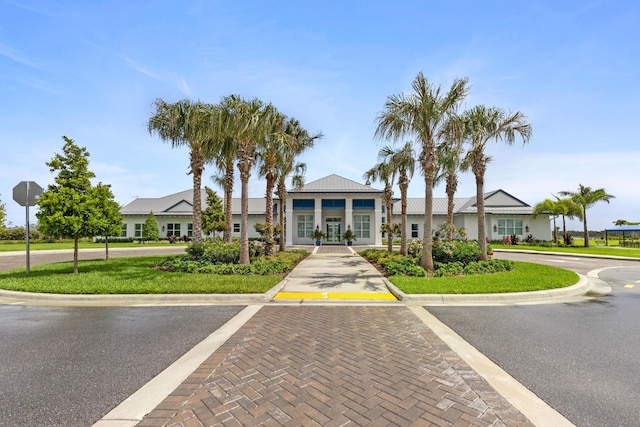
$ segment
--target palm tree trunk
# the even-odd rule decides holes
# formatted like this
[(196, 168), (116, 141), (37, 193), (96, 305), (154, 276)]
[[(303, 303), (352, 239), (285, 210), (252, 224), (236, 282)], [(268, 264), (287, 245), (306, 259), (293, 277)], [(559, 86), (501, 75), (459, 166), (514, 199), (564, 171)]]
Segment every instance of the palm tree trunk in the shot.
[[(447, 209), (447, 220), (449, 224), (453, 225), (454, 217), (453, 219), (454, 213), (454, 197), (457, 190), (457, 178), (455, 174), (448, 174), (446, 180), (446, 191), (448, 200)], [(447, 236), (450, 238), (452, 236)]]
[(407, 255), (407, 232), (406, 228), (407, 212), (407, 202), (408, 180), (407, 175), (402, 175), (399, 180), (399, 184), (401, 195), (401, 240), (400, 253), (405, 256)]
[(246, 165), (244, 161), (240, 161), (238, 165), (240, 170), (241, 184), (241, 216), (240, 239), (240, 258), (239, 263), (249, 265), (250, 261), (248, 243), (248, 185), (250, 177), (250, 166)]
[(589, 246), (590, 248), (589, 242), (589, 238), (587, 222), (586, 209), (587, 208), (583, 208), (583, 222), (584, 242), (584, 247), (588, 248)]
[(423, 242), (423, 249), (421, 261), (421, 265), (426, 271), (434, 271), (433, 257), (432, 253), (433, 245), (432, 227), (433, 197), (433, 173), (429, 174), (425, 170), (425, 212), (424, 219)]
[(285, 211), (286, 191), (286, 187), (284, 182), (279, 182), (277, 192), (280, 200), (279, 207), (279, 216), (280, 234), (279, 251), (285, 251)]
[[(386, 185), (384, 190), (386, 209), (387, 210), (386, 221), (387, 224), (391, 224), (392, 220), (392, 190), (390, 185)], [(393, 250), (393, 235), (390, 228), (387, 234), (387, 249), (390, 254)]]
[(228, 243), (232, 243), (232, 202), (233, 192), (234, 178), (233, 161), (229, 166), (228, 164), (225, 174), (224, 182), (225, 200), (225, 227), (223, 235), (223, 240)]
[(265, 255), (271, 256), (275, 253), (274, 242), (273, 213), (273, 197), (274, 179), (273, 174), (270, 170), (265, 176), (266, 180), (266, 207), (265, 221), (267, 225), (265, 239)]
[(484, 174), (481, 172), (476, 175), (476, 197), (478, 234), (478, 242), (480, 250), (480, 260), (488, 261), (486, 241), (485, 219), (484, 200), (484, 194), (483, 190), (484, 184)]
[(204, 162), (202, 156), (198, 153), (192, 151), (191, 156), (191, 172), (193, 175), (193, 218), (192, 241), (195, 243), (202, 243), (202, 221), (201, 185), (202, 175), (204, 168)]

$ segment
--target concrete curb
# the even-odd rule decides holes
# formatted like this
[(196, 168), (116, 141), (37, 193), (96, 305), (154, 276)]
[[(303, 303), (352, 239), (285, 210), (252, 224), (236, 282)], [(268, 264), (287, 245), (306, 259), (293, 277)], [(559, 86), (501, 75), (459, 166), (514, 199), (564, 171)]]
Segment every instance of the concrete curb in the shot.
[(635, 261), (640, 262), (640, 258), (636, 258), (619, 256), (608, 255), (588, 254), (575, 253), (563, 252), (539, 251), (520, 249), (501, 249), (494, 249), (493, 248), (494, 252), (509, 253), (511, 252), (516, 253), (537, 254), (559, 256), (572, 256), (586, 258), (607, 259), (611, 259), (629, 261)]
[(271, 293), (274, 288), (266, 293), (254, 294), (138, 294), (102, 295), (75, 295), (36, 293), (0, 290), (0, 300), (11, 301), (11, 303), (24, 303), (38, 305), (84, 305), (88, 306), (95, 305), (134, 306), (157, 305), (199, 305), (222, 304), (258, 304), (267, 302), (272, 299)]
[(595, 284), (591, 282), (595, 279), (583, 275), (579, 275), (580, 279), (576, 284), (563, 288), (526, 292), (481, 294), (405, 294), (385, 278), (385, 283), (390, 292), (396, 296), (399, 300), (410, 305), (466, 305), (470, 304), (485, 305), (522, 304), (542, 301), (553, 302), (549, 300), (584, 296), (590, 294), (594, 296), (599, 295), (605, 295), (611, 292), (611, 288), (607, 288), (599, 283)]

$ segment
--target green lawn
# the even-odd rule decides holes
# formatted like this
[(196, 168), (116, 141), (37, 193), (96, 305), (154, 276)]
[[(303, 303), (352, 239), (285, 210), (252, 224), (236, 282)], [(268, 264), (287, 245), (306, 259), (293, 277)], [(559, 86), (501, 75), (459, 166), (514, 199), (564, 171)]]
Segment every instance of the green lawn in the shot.
[[(41, 250), (50, 250), (73, 249), (73, 242), (67, 241), (51, 243), (30, 242), (30, 250), (36, 251)], [(137, 248), (157, 246), (167, 246), (170, 244), (166, 241), (158, 241), (156, 242), (147, 242), (143, 244), (136, 242), (109, 243), (109, 248), (124, 248), (133, 247)], [(0, 252), (19, 251), (26, 251), (26, 243), (23, 241), (0, 241)], [(105, 248), (105, 243), (95, 243), (86, 241), (82, 241), (78, 243), (80, 249)], [(172, 246), (181, 245), (186, 246), (186, 243), (179, 243)]]
[(407, 294), (475, 294), (513, 292), (522, 292), (560, 288), (572, 285), (578, 282), (579, 277), (576, 273), (560, 268), (524, 262), (515, 262), (513, 271), (492, 274), (470, 275), (459, 277), (422, 278), (417, 277), (395, 276), (389, 277), (390, 281), (403, 292)]
[(601, 246), (596, 246), (588, 248), (580, 247), (547, 247), (539, 246), (517, 245), (508, 246), (492, 244), (491, 247), (494, 249), (517, 250), (523, 250), (540, 251), (560, 253), (597, 255), (610, 256), (618, 256), (634, 258), (640, 258), (640, 248), (605, 247)]
[(282, 280), (280, 276), (226, 276), (199, 274), (169, 273), (155, 270), (151, 267), (165, 256), (150, 256), (146, 257), (137, 257), (115, 258), (108, 261), (101, 260), (79, 261), (79, 274), (74, 275), (72, 262), (58, 263), (31, 267), (29, 276), (26, 276), (24, 268), (4, 272), (0, 272), (0, 288), (7, 290), (48, 293), (71, 294), (222, 294), (264, 293)]

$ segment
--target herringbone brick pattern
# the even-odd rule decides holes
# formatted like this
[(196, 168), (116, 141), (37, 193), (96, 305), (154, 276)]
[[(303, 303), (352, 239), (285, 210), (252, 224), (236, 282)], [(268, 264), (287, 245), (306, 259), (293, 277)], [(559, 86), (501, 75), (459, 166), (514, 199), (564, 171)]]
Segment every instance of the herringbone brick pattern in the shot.
[(533, 426), (452, 351), (405, 307), (329, 306), (265, 306), (161, 404), (137, 425), (144, 426), (467, 426)]

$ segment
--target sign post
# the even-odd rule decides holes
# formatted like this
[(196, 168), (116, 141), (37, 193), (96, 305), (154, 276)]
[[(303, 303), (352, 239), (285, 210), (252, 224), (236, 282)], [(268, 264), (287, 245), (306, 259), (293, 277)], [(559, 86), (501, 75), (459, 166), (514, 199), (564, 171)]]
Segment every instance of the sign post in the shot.
[(29, 206), (35, 206), (38, 199), (43, 192), (43, 188), (33, 181), (22, 181), (13, 188), (13, 199), (19, 204), (26, 207), (26, 225), (25, 230), (26, 252), (26, 274), (29, 275), (30, 271), (30, 243), (29, 239), (30, 229), (30, 225)]

